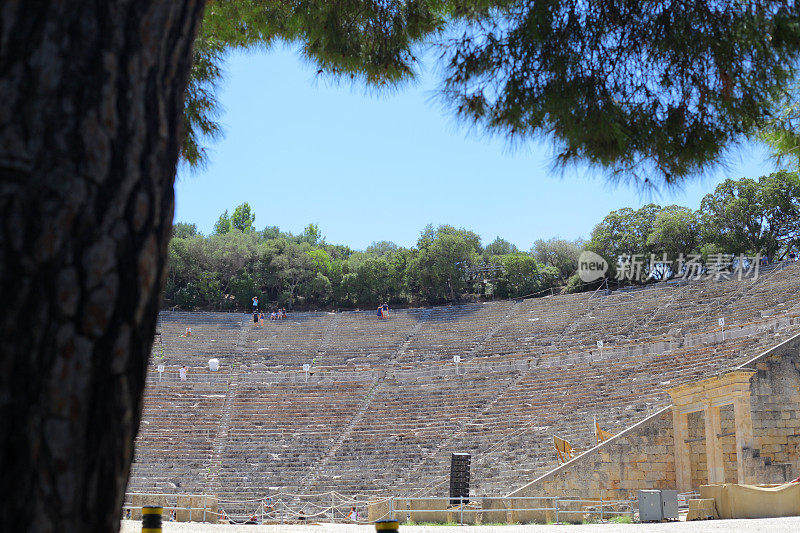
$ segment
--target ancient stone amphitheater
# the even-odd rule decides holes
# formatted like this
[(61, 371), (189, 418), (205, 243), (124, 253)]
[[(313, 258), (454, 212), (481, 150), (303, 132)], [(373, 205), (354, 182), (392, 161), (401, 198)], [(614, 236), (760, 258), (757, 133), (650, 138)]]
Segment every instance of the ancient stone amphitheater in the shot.
[[(472, 453), (472, 495), (505, 495), (558, 466), (551, 436), (560, 435), (580, 450), (595, 445), (593, 419), (612, 434), (625, 429), (671, 403), (666, 389), (734, 367), (800, 331), (800, 263), (763, 268), (758, 279), (688, 281), (656, 284), (644, 289), (393, 311), (390, 320), (379, 321), (373, 312), (291, 313), (288, 319), (254, 327), (248, 314), (163, 312), (161, 316), (146, 391), (143, 416), (128, 492), (213, 494), (230, 501), (262, 497), (274, 492), (317, 493), (331, 490), (361, 498), (389, 495), (446, 495), (450, 452)], [(217, 357), (222, 365), (218, 372), (208, 371), (207, 360)], [(178, 381), (178, 369), (188, 366), (188, 381)], [(191, 337), (181, 336), (187, 326), (193, 328)], [(725, 318), (724, 335), (717, 319)], [(463, 360), (456, 369), (454, 354)], [(313, 364), (307, 375), (302, 365)]]

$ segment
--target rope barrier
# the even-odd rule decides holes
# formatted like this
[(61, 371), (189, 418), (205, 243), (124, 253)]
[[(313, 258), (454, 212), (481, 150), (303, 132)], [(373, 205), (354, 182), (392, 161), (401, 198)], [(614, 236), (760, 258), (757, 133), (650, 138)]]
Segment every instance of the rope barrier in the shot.
[[(323, 517), (333, 520), (344, 520), (351, 522), (367, 524), (368, 520), (347, 518), (350, 509), (354, 507), (365, 507), (372, 503), (390, 501), (392, 497), (382, 497), (378, 499), (357, 498), (350, 496), (345, 496), (335, 491), (310, 494), (298, 494), (287, 492), (277, 492), (260, 498), (222, 499), (218, 500), (219, 512), (215, 513), (207, 509), (207, 513), (215, 515), (236, 524), (246, 523), (255, 520), (263, 520), (277, 521), (319, 519)], [(321, 503), (323, 498), (327, 500), (325, 504)], [(187, 509), (181, 507), (175, 509)], [(203, 510), (197, 509), (198, 513)], [(238, 507), (242, 509), (233, 510)], [(294, 501), (285, 501), (289, 499)]]

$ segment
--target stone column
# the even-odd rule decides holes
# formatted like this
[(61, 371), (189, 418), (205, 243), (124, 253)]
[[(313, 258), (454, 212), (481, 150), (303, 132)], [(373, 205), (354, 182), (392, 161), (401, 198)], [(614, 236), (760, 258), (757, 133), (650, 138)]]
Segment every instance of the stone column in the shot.
[(704, 414), (705, 416), (706, 456), (707, 460), (708, 480), (708, 484), (720, 483), (724, 483), (724, 467), (722, 449), (718, 436), (721, 432), (720, 409), (709, 402), (705, 406)]
[(721, 444), (718, 436), (721, 432), (720, 413), (719, 406), (733, 403), (735, 418), (738, 478), (740, 482), (748, 476), (748, 465), (743, 464), (742, 448), (754, 446), (752, 422), (750, 411), (750, 380), (757, 372), (752, 370), (736, 370), (725, 374), (674, 387), (668, 390), (673, 402), (673, 412), (675, 443), (676, 477), (679, 489), (684, 489), (681, 483), (684, 457), (683, 448), (685, 439), (683, 435), (685, 418), (676, 414), (704, 410), (705, 426), (705, 442), (709, 483), (724, 483), (724, 464)]
[(690, 451), (689, 447), (686, 441), (688, 438), (688, 419), (687, 414), (682, 412), (673, 405), (672, 413), (673, 413), (674, 454), (676, 479), (676, 487), (679, 492), (687, 492), (692, 489), (691, 482), (691, 474)]
[(743, 448), (754, 448), (754, 442), (753, 429), (749, 394), (745, 393), (734, 400), (735, 435), (736, 441), (737, 465), (738, 484), (754, 483), (756, 480), (747, 479), (746, 470), (744, 463), (745, 454), (743, 452)]

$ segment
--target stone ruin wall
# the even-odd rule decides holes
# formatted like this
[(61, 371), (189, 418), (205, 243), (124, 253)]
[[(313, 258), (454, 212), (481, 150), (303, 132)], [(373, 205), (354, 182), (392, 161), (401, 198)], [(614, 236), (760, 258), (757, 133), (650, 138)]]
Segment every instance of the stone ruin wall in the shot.
[[(552, 496), (592, 499), (633, 499), (639, 489), (670, 489), (676, 486), (671, 408), (668, 407), (622, 432), (613, 438), (508, 495), (517, 497)], [(758, 456), (745, 458), (752, 463), (749, 472), (756, 482), (773, 483), (792, 479), (800, 473), (800, 336), (796, 336), (742, 366), (757, 371), (751, 382), (751, 407), (754, 437), (758, 447)], [(703, 416), (701, 412), (689, 416), (692, 482), (695, 488), (707, 482)], [(721, 408), (723, 456), (726, 482), (737, 482), (735, 436), (725, 434), (733, 432), (733, 410), (731, 406)]]

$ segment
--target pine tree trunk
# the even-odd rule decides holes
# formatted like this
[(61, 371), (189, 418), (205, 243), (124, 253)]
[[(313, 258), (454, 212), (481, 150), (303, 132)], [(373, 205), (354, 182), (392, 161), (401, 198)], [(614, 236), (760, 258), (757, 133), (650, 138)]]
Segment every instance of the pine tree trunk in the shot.
[(4, 0), (0, 5), (0, 307), (0, 529), (37, 531), (116, 531), (141, 413), (141, 400), (165, 269), (167, 247), (173, 216), (173, 186), (182, 120), (183, 93), (191, 63), (191, 45), (202, 14), (204, 0)]

